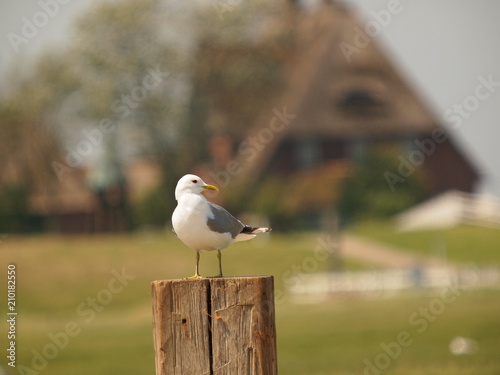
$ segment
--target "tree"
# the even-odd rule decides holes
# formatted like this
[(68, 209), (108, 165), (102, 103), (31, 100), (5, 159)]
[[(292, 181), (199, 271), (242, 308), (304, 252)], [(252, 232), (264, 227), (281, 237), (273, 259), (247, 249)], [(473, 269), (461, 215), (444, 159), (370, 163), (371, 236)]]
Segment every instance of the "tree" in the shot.
[(391, 191), (384, 175), (385, 171), (397, 169), (398, 162), (397, 155), (401, 153), (403, 149), (385, 144), (377, 147), (372, 147), (366, 155), (359, 160), (352, 173), (343, 183), (338, 206), (339, 211), (344, 221), (348, 223), (356, 220), (373, 219), (383, 219), (388, 218), (395, 214), (420, 202), (425, 196), (422, 171), (418, 170), (395, 190)]
[[(189, 95), (187, 80), (190, 69), (189, 52), (186, 45), (190, 42), (183, 21), (171, 4), (155, 0), (148, 0), (139, 2), (127, 0), (122, 2), (99, 4), (76, 23), (75, 42), (68, 54), (69, 63), (81, 78), (81, 85), (71, 98), (77, 100), (66, 103), (74, 108), (73, 115), (88, 129), (98, 129), (105, 123), (110, 132), (103, 132), (103, 138), (112, 139), (122, 157), (140, 154), (154, 155), (163, 169), (167, 185), (172, 185), (171, 176), (186, 168), (178, 157), (182, 152), (184, 130), (182, 126)], [(96, 147), (105, 147), (108, 141), (102, 140)]]
[(56, 186), (59, 182), (53, 171), (52, 164), (55, 160), (60, 159), (62, 146), (56, 130), (53, 125), (53, 120), (59, 108), (59, 104), (68, 91), (74, 89), (76, 80), (61, 62), (60, 56), (56, 54), (42, 56), (31, 76), (23, 78), (18, 78), (15, 88), (5, 96), (0, 105), (0, 130), (3, 134), (0, 138), (0, 198), (3, 202), (0, 208), (0, 214), (4, 219), (2, 226), (4, 230), (15, 231), (22, 231), (30, 229), (23, 223), (27, 220), (28, 210), (28, 198), (30, 194), (36, 193), (51, 196), (56, 195)]
[[(259, 5), (264, 12), (255, 12), (258, 1), (232, 3), (230, 11), (224, 6), (223, 18), (217, 5), (208, 9), (198, 3), (157, 0), (134, 1), (124, 0), (119, 2), (106, 2), (95, 5), (76, 22), (69, 49), (58, 51), (49, 51), (25, 79), (18, 81), (15, 92), (9, 94), (0, 106), (3, 120), (1, 126), (6, 136), (0, 141), (4, 146), (0, 151), (6, 160), (23, 159), (22, 167), (16, 167), (17, 181), (28, 186), (43, 186), (50, 190), (58, 180), (98, 155), (114, 153), (115, 159), (123, 163), (129, 158), (141, 155), (153, 157), (161, 167), (164, 178), (162, 185), (165, 192), (171, 194), (179, 177), (208, 156), (207, 145), (210, 136), (204, 123), (200, 119), (203, 115), (192, 98), (193, 82), (192, 72), (198, 39), (209, 35), (215, 39), (229, 37), (234, 43), (247, 42), (251, 36), (252, 27), (261, 21), (258, 17), (274, 7)], [(42, 183), (33, 183), (34, 178)]]

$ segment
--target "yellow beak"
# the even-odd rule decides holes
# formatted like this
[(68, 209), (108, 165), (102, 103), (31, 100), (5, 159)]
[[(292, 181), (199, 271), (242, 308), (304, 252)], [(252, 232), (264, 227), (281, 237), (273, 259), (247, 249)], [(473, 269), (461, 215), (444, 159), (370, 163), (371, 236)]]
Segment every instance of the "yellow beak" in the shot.
[(204, 189), (218, 191), (219, 189), (215, 186), (207, 184), (208, 185), (204, 185), (203, 187)]

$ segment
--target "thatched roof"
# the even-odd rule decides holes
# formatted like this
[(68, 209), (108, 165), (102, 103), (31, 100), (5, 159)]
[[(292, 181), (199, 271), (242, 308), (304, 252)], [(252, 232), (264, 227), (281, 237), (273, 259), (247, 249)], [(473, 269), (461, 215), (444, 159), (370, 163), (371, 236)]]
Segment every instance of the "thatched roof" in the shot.
[[(197, 97), (203, 108), (200, 120), (211, 135), (228, 135), (232, 138), (234, 155), (230, 166), (239, 173), (231, 174), (231, 187), (245, 190), (262, 180), (277, 154), (283, 150), (283, 145), (306, 139), (344, 141), (364, 139), (379, 140), (394, 139), (399, 141), (429, 135), (439, 124), (416, 93), (401, 76), (382, 47), (365, 33), (363, 23), (350, 11), (334, 3), (324, 5), (314, 12), (305, 12), (293, 8), (273, 21), (258, 40), (245, 45), (223, 45), (209, 40), (202, 44), (196, 78)], [(229, 163), (221, 164), (215, 161), (209, 168), (223, 170), (228, 168)], [(459, 161), (472, 171), (476, 170), (465, 159)], [(299, 195), (295, 194), (298, 204), (307, 203)], [(332, 203), (327, 199), (320, 199), (321, 204)], [(450, 139), (450, 147), (456, 148)], [(338, 185), (339, 180), (329, 185)], [(301, 174), (301, 179), (309, 179)]]
[[(294, 119), (284, 125), (283, 131), (274, 131), (272, 141), (259, 148), (257, 157), (249, 159), (248, 154), (236, 153), (236, 161), (245, 168), (240, 177), (247, 177), (254, 180), (275, 152), (283, 137), (301, 138), (305, 136), (323, 138), (400, 137), (405, 135), (429, 133), (436, 126), (433, 118), (386, 58), (374, 40), (369, 39), (365, 46), (350, 56), (345, 56), (342, 43), (348, 43), (357, 49), (355, 41), (362, 29), (361, 23), (347, 10), (335, 5), (325, 5), (323, 9), (311, 14), (293, 10), (276, 19), (258, 43), (247, 46), (222, 46), (207, 42), (202, 46), (203, 56), (197, 77), (202, 88), (199, 95), (204, 95), (206, 106), (205, 126), (214, 133), (227, 133), (232, 135), (236, 144), (258, 135), (261, 130), (269, 127), (278, 112), (296, 115)], [(252, 55), (248, 71), (239, 71), (239, 83), (227, 78), (227, 74), (233, 75), (240, 62)], [(275, 74), (273, 83), (272, 75), (265, 75), (265, 80), (252, 79), (255, 72), (262, 72), (266, 66)]]

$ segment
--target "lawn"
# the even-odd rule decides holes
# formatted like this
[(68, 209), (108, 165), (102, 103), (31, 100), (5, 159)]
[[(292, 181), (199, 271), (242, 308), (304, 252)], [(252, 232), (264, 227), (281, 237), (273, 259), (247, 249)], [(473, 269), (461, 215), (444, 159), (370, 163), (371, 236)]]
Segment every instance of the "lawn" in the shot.
[(463, 225), (448, 229), (418, 231), (410, 232), (398, 232), (392, 222), (366, 222), (361, 223), (350, 229), (352, 233), (406, 250), (416, 252), (426, 256), (443, 257), (453, 262), (466, 263), (473, 263), (477, 265), (500, 265), (500, 229)]
[[(0, 242), (1, 295), (6, 296), (7, 265), (15, 262), (17, 275), (17, 372), (12, 373), (63, 375), (155, 374), (152, 340), (150, 284), (152, 280), (185, 277), (194, 272), (194, 254), (168, 233), (141, 233), (127, 235), (86, 237), (37, 236), (20, 238), (11, 235)], [(277, 300), (278, 359), (281, 375), (310, 374), (375, 374), (374, 370), (366, 367), (368, 363), (377, 363), (386, 367), (380, 374), (500, 374), (500, 291), (461, 291), (457, 298), (435, 307), (437, 295), (417, 294), (383, 300), (337, 299), (314, 305), (294, 305), (285, 297)], [(295, 273), (325, 270), (330, 266), (330, 259), (316, 256), (323, 245), (322, 237), (311, 232), (289, 236), (276, 234), (244, 243), (236, 244), (222, 254), (227, 275), (271, 274), (275, 276), (276, 292), (283, 294), (288, 281)], [(448, 350), (449, 342), (456, 336), (465, 336), (477, 340), (478, 351), (472, 355), (454, 356)], [(203, 253), (201, 259), (201, 272), (206, 275), (217, 274), (216, 253)], [(398, 353), (395, 342), (403, 331), (407, 333), (405, 344)], [(8, 348), (6, 331), (2, 327), (0, 341), (3, 352)], [(356, 263), (348, 263), (347, 268), (359, 268)], [(384, 354), (383, 346), (393, 355)], [(4, 355), (0, 363), (4, 366), (6, 359)], [(59, 346), (50, 345), (55, 340)]]

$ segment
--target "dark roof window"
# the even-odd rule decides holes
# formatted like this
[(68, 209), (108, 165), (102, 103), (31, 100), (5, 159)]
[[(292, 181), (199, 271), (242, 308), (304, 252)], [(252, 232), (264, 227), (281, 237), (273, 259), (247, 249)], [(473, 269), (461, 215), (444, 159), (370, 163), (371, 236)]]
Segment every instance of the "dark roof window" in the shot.
[(337, 102), (337, 106), (343, 111), (349, 114), (364, 116), (380, 116), (386, 114), (387, 108), (386, 102), (382, 97), (382, 95), (378, 95), (370, 90), (364, 89), (351, 89), (343, 92)]

